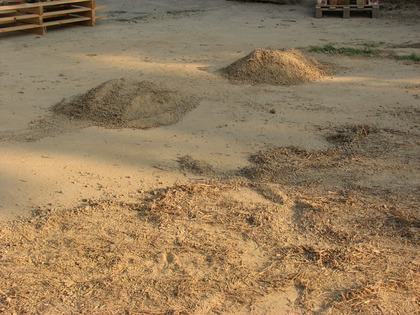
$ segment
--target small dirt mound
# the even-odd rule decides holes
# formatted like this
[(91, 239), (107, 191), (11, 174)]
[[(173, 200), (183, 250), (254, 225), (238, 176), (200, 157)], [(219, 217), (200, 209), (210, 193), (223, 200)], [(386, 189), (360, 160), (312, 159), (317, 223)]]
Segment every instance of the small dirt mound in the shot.
[(224, 68), (220, 69), (220, 73), (225, 77), (232, 81), (244, 82), (254, 84), (289, 85), (299, 84), (305, 82), (318, 80), (327, 74), (327, 67), (311, 57), (306, 56), (300, 51), (293, 49), (278, 50), (276, 49), (256, 49), (246, 56), (238, 60)]
[(362, 124), (356, 125), (346, 126), (342, 128), (338, 129), (336, 133), (328, 135), (326, 138), (328, 141), (337, 145), (343, 145), (351, 143), (364, 138), (371, 134), (378, 133), (379, 130), (376, 126), (368, 124)]
[(180, 168), (183, 170), (188, 171), (196, 175), (213, 175), (216, 173), (215, 172), (213, 168), (210, 164), (205, 161), (201, 160), (197, 160), (188, 155), (185, 156), (181, 157), (178, 160), (179, 165), (180, 163)]
[(180, 120), (185, 113), (195, 107), (198, 102), (194, 97), (187, 97), (178, 92), (170, 90), (151, 82), (122, 78), (120, 79), (115, 79), (105, 82), (83, 94), (79, 95), (67, 100), (66, 99), (53, 106), (52, 111), (56, 114), (60, 114), (74, 119), (91, 121), (95, 125), (113, 128), (129, 127), (130, 128), (141, 128), (143, 129), (173, 124)]

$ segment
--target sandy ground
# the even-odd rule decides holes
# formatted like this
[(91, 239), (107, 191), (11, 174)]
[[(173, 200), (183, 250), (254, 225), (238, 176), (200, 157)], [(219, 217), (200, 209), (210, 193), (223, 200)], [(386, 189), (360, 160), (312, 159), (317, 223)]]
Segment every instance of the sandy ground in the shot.
[[(75, 207), (90, 199), (113, 199), (131, 201), (138, 197), (138, 192), (193, 181), (204, 177), (180, 170), (177, 159), (186, 155), (208, 162), (219, 172), (232, 172), (249, 165), (248, 157), (259, 150), (274, 146), (300, 146), (310, 150), (325, 149), (332, 146), (325, 138), (325, 133), (347, 124), (370, 124), (382, 129), (394, 130), (419, 135), (420, 71), (418, 63), (399, 61), (393, 59), (317, 54), (316, 59), (336, 65), (337, 73), (320, 81), (294, 86), (259, 86), (231, 84), (214, 72), (258, 48), (299, 48), (330, 43), (340, 46), (362, 47), (368, 43), (399, 54), (419, 53), (420, 29), (418, 10), (382, 12), (380, 19), (372, 19), (364, 15), (343, 19), (337, 15), (315, 20), (313, 4), (309, 1), (296, 7), (217, 0), (190, 0), (116, 1), (98, 0), (97, 5), (107, 5), (107, 9), (100, 11), (108, 17), (98, 20), (96, 27), (65, 27), (49, 30), (45, 36), (20, 33), (0, 35), (0, 131), (4, 138), (0, 145), (0, 220), (8, 220), (40, 208), (62, 209)], [(148, 80), (200, 98), (200, 105), (189, 113), (177, 124), (146, 130), (125, 129), (85, 128), (70, 124), (52, 127), (47, 130), (29, 130), (28, 123), (47, 117), (49, 108), (61, 100), (86, 91), (105, 81), (123, 77)], [(268, 296), (259, 306), (263, 309), (275, 313), (288, 302), (284, 294), (278, 298)], [(407, 177), (396, 180), (417, 187), (420, 183), (418, 175), (408, 173)], [(246, 193), (237, 197), (247, 201), (259, 201), (261, 196)], [(384, 175), (382, 181), (388, 183), (394, 180)], [(292, 300), (296, 298), (296, 292), (287, 292)]]
[[(176, 125), (148, 130), (113, 130), (92, 127), (49, 136), (34, 142), (1, 142), (0, 166), (2, 181), (0, 188), (0, 215), (3, 219), (29, 213), (34, 207), (45, 205), (70, 206), (79, 204), (82, 199), (111, 195), (127, 197), (135, 190), (188, 181), (190, 177), (178, 171), (176, 159), (187, 154), (205, 160), (220, 170), (232, 170), (246, 165), (249, 154), (267, 145), (299, 145), (309, 148), (326, 148), (328, 144), (316, 129), (351, 123), (371, 123), (392, 128), (404, 129), (408, 127), (403, 119), (396, 119), (390, 112), (400, 109), (418, 107), (418, 89), (409, 88), (420, 84), (418, 66), (395, 61), (322, 56), (318, 57), (344, 68), (335, 76), (326, 78), (320, 82), (291, 87), (232, 85), (212, 72), (257, 48), (292, 48), (331, 43), (350, 45), (377, 42), (398, 46), (418, 43), (420, 26), (414, 18), (399, 19), (393, 16), (371, 19), (365, 16), (344, 20), (338, 17), (314, 19), (312, 5), (292, 6), (213, 1), (98, 1), (97, 5), (107, 5), (107, 18), (99, 20), (95, 28), (66, 27), (50, 30), (46, 37), (19, 33), (2, 35), (0, 46), (2, 57), (0, 61), (1, 72), (0, 129), (4, 131), (23, 132), (30, 122), (45, 116), (50, 106), (65, 98), (84, 92), (107, 80), (123, 77), (129, 77), (163, 83), (201, 98), (201, 105)], [(414, 48), (398, 49), (407, 54), (419, 51)], [(268, 112), (273, 108), (277, 110), (274, 116)]]

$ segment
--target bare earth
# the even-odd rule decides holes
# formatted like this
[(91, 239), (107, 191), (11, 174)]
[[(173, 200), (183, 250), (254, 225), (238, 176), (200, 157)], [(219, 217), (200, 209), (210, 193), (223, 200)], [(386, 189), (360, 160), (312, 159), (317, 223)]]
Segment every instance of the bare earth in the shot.
[[(344, 20), (338, 14), (315, 20), (312, 1), (293, 6), (216, 0), (177, 0), (124, 1), (98, 0), (96, 4), (108, 6), (95, 28), (65, 27), (48, 30), (45, 36), (20, 33), (0, 35), (0, 313), (173, 314), (289, 314), (320, 313), (409, 314), (420, 312), (418, 292), (419, 261), (420, 115), (420, 63), (396, 60), (388, 55), (420, 54), (420, 12), (416, 6), (382, 10), (378, 20), (360, 14)], [(143, 82), (198, 102), (173, 123), (142, 129), (90, 124), (74, 119), (52, 117), (51, 106), (112, 80), (123, 78)], [(335, 46), (379, 49), (382, 53), (377, 57), (316, 53), (309, 55), (334, 69), (334, 73), (315, 81), (294, 85), (272, 85), (230, 81), (218, 71), (259, 48), (304, 50), (313, 45), (321, 46), (330, 43)]]

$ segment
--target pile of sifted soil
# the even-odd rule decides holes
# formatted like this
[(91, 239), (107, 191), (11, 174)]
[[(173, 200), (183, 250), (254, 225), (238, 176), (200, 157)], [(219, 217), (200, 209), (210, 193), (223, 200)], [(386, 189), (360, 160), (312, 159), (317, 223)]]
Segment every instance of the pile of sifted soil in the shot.
[(67, 100), (65, 99), (52, 107), (52, 111), (56, 114), (63, 115), (73, 119), (90, 121), (95, 125), (113, 128), (129, 127), (130, 128), (141, 128), (143, 129), (173, 124), (180, 120), (186, 112), (196, 107), (198, 102), (196, 98), (185, 96), (178, 92), (172, 91), (154, 83), (146, 81), (140, 81), (124, 78), (119, 79), (114, 79), (103, 83), (84, 94), (78, 95)]
[(232, 81), (236, 81), (254, 84), (289, 85), (299, 84), (305, 82), (318, 80), (327, 74), (327, 67), (309, 56), (305, 56), (302, 52), (294, 49), (286, 49), (282, 50), (272, 49), (256, 49), (246, 56), (238, 60), (226, 67), (220, 69), (220, 73), (225, 77)]

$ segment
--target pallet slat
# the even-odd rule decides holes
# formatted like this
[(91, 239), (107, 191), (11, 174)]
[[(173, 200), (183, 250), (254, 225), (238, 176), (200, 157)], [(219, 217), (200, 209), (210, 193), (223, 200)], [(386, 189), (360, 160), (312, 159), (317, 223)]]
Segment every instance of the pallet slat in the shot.
[(94, 11), (105, 8), (107, 6), (95, 7), (95, 0), (53, 0), (48, 2), (26, 3), (21, 3), (4, 5), (0, 5), (0, 33), (15, 31), (28, 31), (40, 34), (45, 34), (46, 27), (74, 23), (90, 26), (95, 26), (95, 20), (104, 16), (96, 16)]
[(43, 27), (39, 25), (35, 27), (33, 24), (24, 24), (26, 25), (9, 26), (11, 27), (4, 28), (0, 28), (0, 33), (6, 32), (9, 31), (29, 30), (30, 29), (38, 28)]
[(27, 9), (25, 8), (43, 7), (54, 6), (64, 4), (68, 4), (85, 3), (92, 2), (92, 0), (56, 0), (54, 1), (45, 2), (29, 3), (22, 4), (10, 5), (0, 6), (0, 12), (4, 10)]
[(44, 21), (43, 26), (47, 27), (50, 26), (60, 25), (72, 23), (85, 21), (89, 21), (91, 19), (88, 17), (72, 17), (74, 18), (69, 18), (60, 20), (45, 22)]
[(323, 14), (323, 12), (343, 12), (343, 18), (349, 18), (350, 16), (350, 12), (362, 11), (360, 12), (366, 11), (371, 12), (371, 17), (374, 18), (378, 18), (379, 16), (379, 5), (367, 5), (354, 4), (350, 5), (316, 5), (316, 12), (315, 14), (316, 18), (322, 18)]
[(14, 13), (16, 14), (5, 17), (0, 17), (0, 23), (11, 22), (17, 21), (20, 20), (30, 19), (39, 17), (39, 15), (35, 14), (24, 14)]
[(76, 9), (71, 9), (54, 11), (46, 12), (43, 13), (43, 17), (46, 18), (50, 18), (50, 17), (62, 15), (75, 13), (86, 12), (91, 11), (91, 9), (85, 8), (78, 8)]

